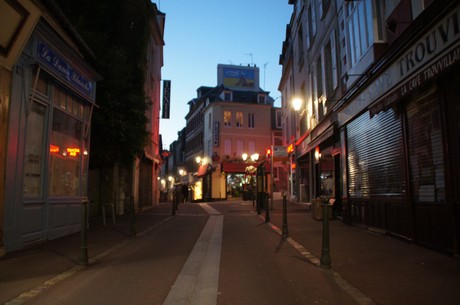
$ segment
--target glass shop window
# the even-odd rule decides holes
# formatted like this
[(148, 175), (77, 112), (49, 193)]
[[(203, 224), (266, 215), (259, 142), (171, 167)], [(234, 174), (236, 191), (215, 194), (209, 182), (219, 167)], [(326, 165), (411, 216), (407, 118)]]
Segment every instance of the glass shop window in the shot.
[(84, 153), (82, 145), (82, 141), (83, 123), (67, 115), (63, 111), (56, 110), (54, 113), (52, 127), (50, 146), (49, 184), (49, 194), (52, 196), (72, 196), (79, 195), (81, 170), (81, 155)]
[(433, 91), (417, 98), (407, 106), (407, 110), (409, 141), (409, 153), (412, 193), (414, 201), (418, 203), (446, 203), (444, 164), (441, 119), (439, 104), (437, 98), (437, 93), (434, 89)]
[(46, 118), (46, 107), (36, 102), (32, 102), (29, 115), (27, 119), (25, 154), (24, 171), (23, 194), (25, 198), (34, 198), (41, 197), (42, 195), (44, 156), (44, 150), (43, 146), (44, 140), (44, 134)]

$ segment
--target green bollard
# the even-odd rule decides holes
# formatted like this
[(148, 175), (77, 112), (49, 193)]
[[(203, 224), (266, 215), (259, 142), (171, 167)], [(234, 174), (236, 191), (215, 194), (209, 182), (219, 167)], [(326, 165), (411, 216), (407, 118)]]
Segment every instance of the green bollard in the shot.
[(136, 237), (135, 219), (135, 213), (134, 200), (134, 196), (129, 196), (130, 204), (131, 215), (130, 220), (130, 230), (129, 237), (131, 238)]
[(88, 263), (88, 259), (87, 238), (87, 228), (88, 206), (88, 199), (82, 199), (81, 202), (83, 206), (83, 209), (81, 221), (81, 236), (80, 251), (79, 264), (83, 265), (87, 265)]
[(322, 241), (322, 251), (320, 260), (321, 266), (321, 267), (326, 268), (330, 268), (331, 266), (330, 252), (329, 245), (329, 204), (325, 203), (327, 204), (322, 203), (323, 213), (323, 220)]
[(174, 216), (176, 213), (176, 206), (175, 208), (176, 200), (176, 193), (174, 190), (173, 194), (172, 203), (172, 215)]
[(283, 192), (283, 217), (282, 230), (282, 234), (283, 238), (286, 238), (288, 234), (287, 219), (287, 201), (286, 196), (287, 196), (286, 192)]
[(270, 215), (269, 208), (268, 193), (264, 192), (263, 195), (263, 199), (265, 211), (266, 212), (265, 217), (265, 221), (266, 223), (270, 222)]

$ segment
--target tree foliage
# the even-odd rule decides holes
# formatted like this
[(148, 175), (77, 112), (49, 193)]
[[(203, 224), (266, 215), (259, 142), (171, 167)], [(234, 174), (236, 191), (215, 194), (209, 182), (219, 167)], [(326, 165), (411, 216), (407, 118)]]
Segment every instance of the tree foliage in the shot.
[(116, 163), (128, 164), (140, 153), (147, 142), (148, 134), (146, 127), (148, 120), (145, 115), (148, 105), (144, 90), (144, 81), (145, 55), (149, 34), (149, 19), (152, 12), (149, 0), (82, 0), (78, 1), (70, 0), (57, 0), (58, 4), (97, 57), (88, 60), (103, 78), (97, 85), (97, 93), (96, 102), (99, 108), (95, 108), (92, 120), (90, 166), (94, 168)]

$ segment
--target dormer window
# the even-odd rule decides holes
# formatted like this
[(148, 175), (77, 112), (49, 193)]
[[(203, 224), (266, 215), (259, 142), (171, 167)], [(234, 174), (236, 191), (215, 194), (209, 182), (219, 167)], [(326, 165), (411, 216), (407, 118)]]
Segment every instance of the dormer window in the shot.
[(265, 104), (266, 102), (266, 95), (264, 94), (258, 94), (258, 103), (261, 104)]
[(224, 101), (232, 101), (232, 92), (230, 91), (224, 91)]

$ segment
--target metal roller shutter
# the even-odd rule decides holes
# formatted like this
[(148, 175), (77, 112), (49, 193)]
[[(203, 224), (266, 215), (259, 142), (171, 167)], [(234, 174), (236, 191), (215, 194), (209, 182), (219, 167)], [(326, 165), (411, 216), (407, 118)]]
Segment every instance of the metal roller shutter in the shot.
[(363, 114), (348, 125), (347, 129), (348, 145), (348, 153), (349, 193), (352, 198), (368, 198), (374, 195), (379, 195), (394, 196), (401, 195), (405, 192), (406, 188), (404, 176), (403, 143), (402, 139), (401, 116), (392, 109), (375, 115), (372, 120), (367, 112)]

